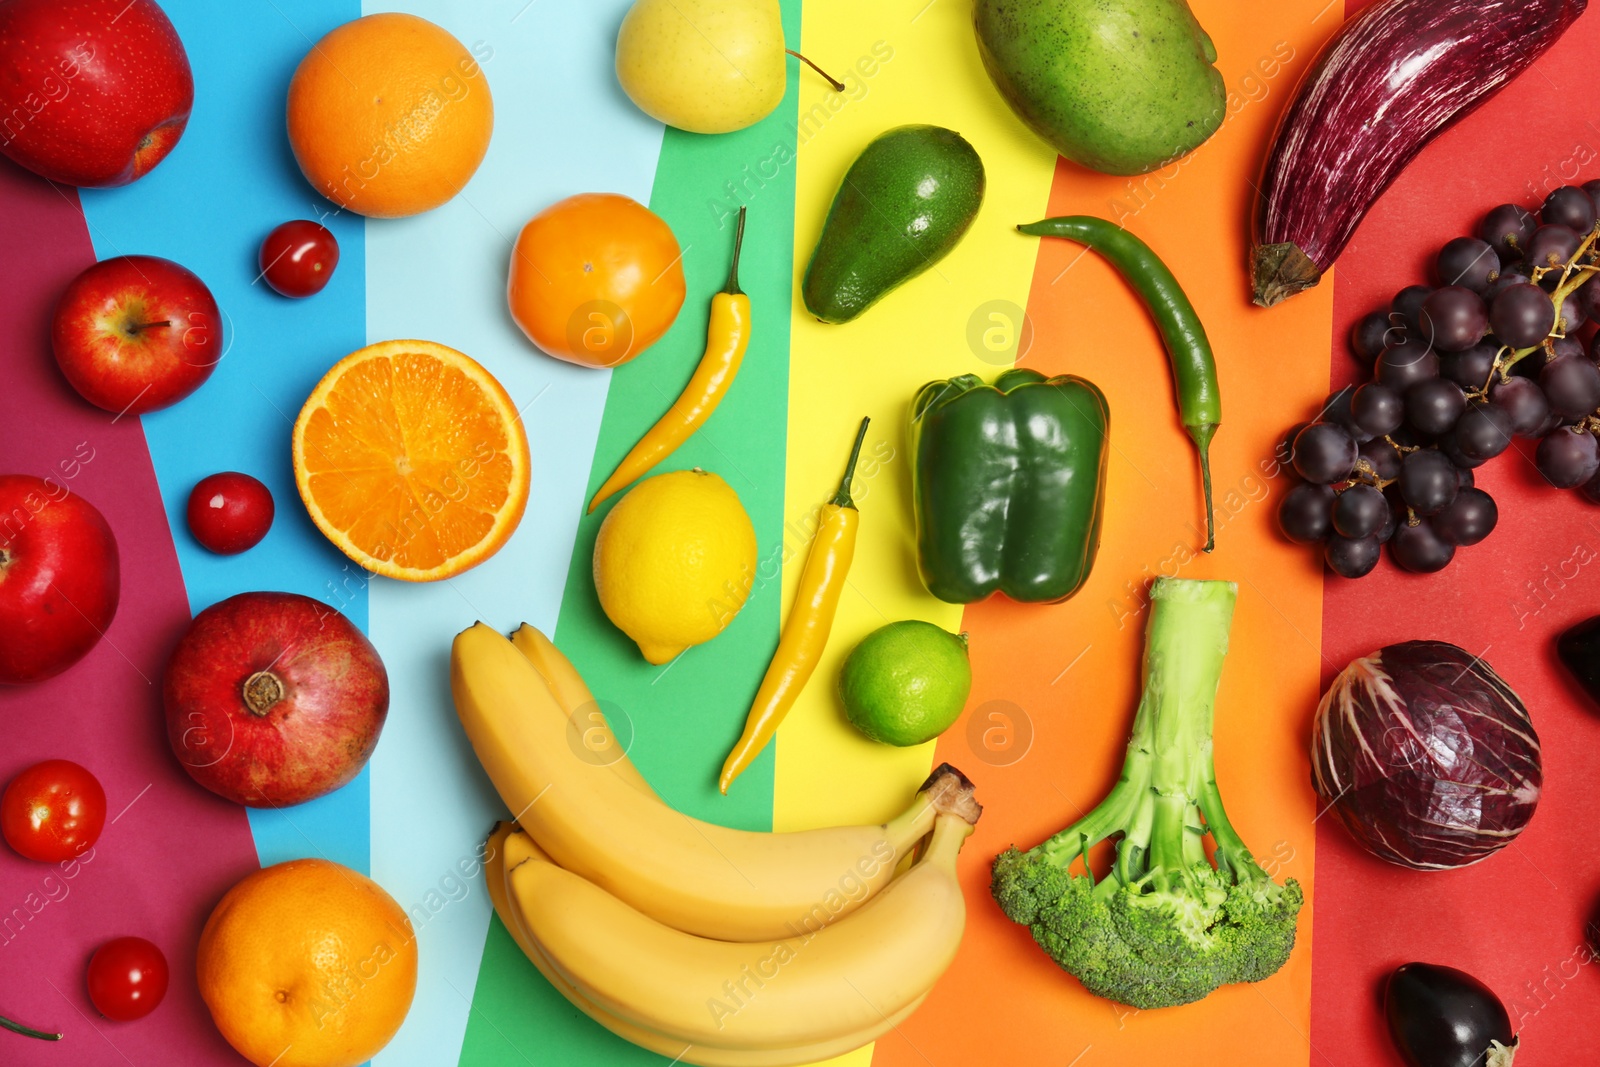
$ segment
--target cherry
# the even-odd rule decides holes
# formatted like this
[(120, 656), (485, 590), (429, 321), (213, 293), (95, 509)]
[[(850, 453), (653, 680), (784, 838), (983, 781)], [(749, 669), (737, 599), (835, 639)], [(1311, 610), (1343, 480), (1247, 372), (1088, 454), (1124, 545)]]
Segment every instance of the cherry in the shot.
[(318, 223), (307, 220), (296, 220), (281, 224), (272, 231), (263, 242), (260, 253), (260, 269), (265, 280), (275, 291), (287, 297), (300, 298), (311, 296), (326, 287), (339, 260), (339, 247), (333, 234)]
[(275, 510), (271, 493), (263, 483), (248, 475), (235, 472), (222, 472), (203, 478), (191, 492), (187, 506), (187, 521), (192, 534), (201, 545), (213, 552), (226, 555), (241, 553), (260, 542), (271, 527)]

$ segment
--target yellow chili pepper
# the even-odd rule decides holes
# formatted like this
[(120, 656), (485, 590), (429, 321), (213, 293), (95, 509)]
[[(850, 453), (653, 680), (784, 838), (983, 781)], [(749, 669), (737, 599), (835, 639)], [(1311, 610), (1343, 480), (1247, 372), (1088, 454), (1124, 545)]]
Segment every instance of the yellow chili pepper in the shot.
[(798, 589), (776, 650), (756, 696), (742, 735), (725, 761), (718, 786), (725, 795), (729, 786), (756, 758), (767, 745), (810, 678), (824, 650), (853, 558), (860, 516), (851, 496), (851, 482), (870, 419), (863, 418), (837, 493), (821, 510), (818, 527), (800, 578)]
[(725, 288), (713, 296), (704, 354), (688, 384), (669, 410), (643, 435), (596, 494), (587, 509), (591, 514), (600, 503), (658, 465), (708, 420), (732, 385), (749, 343), (751, 326), (749, 297), (738, 286), (737, 275), (747, 210), (741, 205), (737, 221), (734, 250)]

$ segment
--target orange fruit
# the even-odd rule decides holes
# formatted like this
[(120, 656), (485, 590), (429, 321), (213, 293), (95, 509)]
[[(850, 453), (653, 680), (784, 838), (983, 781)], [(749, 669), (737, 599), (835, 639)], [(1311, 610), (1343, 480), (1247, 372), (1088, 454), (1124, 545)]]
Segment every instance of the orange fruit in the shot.
[(647, 208), (623, 195), (590, 193), (573, 196), (546, 209), (525, 224), (514, 246), (509, 273), (508, 300), (512, 317), (532, 342), (549, 355), (584, 366), (612, 367), (631, 360), (660, 338), (674, 322), (686, 295), (681, 248), (667, 223)]
[(345, 357), (328, 372), (305, 403), (293, 428), (293, 460), (298, 491), (316, 525), (341, 551), (370, 572), (408, 581), (432, 581), (451, 577), (487, 559), (512, 535), (523, 513), (529, 492), (530, 457), (522, 422), (510, 396), (489, 372), (465, 354), (430, 341), (396, 340), (368, 346)]
[(407, 914), (379, 885), (357, 872), (323, 859), (289, 861), (252, 873), (235, 885), (216, 906), (201, 933), (196, 960), (198, 989), (223, 1037), (246, 1059), (260, 1067), (353, 1067), (368, 1060), (389, 1042), (408, 1014), (417, 984), (417, 945)]
[(294, 155), (308, 181), (325, 197), (362, 215), (387, 218), (413, 215), (444, 204), (465, 186), (486, 154), (493, 126), (493, 105), (486, 77), (473, 55), (451, 34), (427, 20), (408, 14), (380, 13), (353, 20), (329, 32), (305, 55), (290, 81), (287, 111), (288, 133)]

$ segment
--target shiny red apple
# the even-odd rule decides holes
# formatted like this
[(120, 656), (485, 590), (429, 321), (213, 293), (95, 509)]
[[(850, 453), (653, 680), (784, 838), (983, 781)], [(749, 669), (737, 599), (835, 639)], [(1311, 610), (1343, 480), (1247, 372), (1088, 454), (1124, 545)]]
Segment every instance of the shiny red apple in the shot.
[(119, 554), (114, 537), (101, 513), (81, 497), (69, 492), (63, 485), (27, 475), (0, 475), (0, 684), (33, 683), (58, 674), (87, 654), (98, 642), (116, 614), (120, 592)]
[(276, 807), (302, 803), (337, 789), (355, 777), (374, 751), (388, 710), (389, 692), (386, 670), (371, 643), (346, 617), (331, 607), (299, 594), (274, 592), (241, 593), (204, 610), (194, 619), (169, 660), (163, 685), (169, 742), (178, 759), (197, 782), (221, 796), (247, 806)]
[(154, 256), (134, 255), (102, 260), (73, 279), (57, 302), (52, 325), (52, 346), (64, 376), (87, 401), (117, 414), (141, 414), (173, 404), (198, 388), (212, 373), (224, 349), (223, 327), (217, 304), (202, 279), (175, 262)]
[(124, 185), (142, 176), (168, 155), (183, 133), (193, 104), (193, 77), (185, 49), (170, 20), (154, 0), (5, 0), (0, 3), (0, 154), (54, 182), (93, 187)]

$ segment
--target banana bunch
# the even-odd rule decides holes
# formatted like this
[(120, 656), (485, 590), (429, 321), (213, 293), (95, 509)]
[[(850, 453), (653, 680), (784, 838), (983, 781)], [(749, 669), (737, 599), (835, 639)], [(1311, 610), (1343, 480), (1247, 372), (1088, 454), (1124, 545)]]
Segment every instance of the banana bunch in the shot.
[[(619, 749), (579, 674), (542, 634), (526, 625), (509, 641), (480, 623), (457, 637), (452, 653), (452, 685), (457, 711), (480, 760), (517, 820), (495, 828), (485, 872), (494, 910), (536, 967), (577, 1008), (628, 1041), (680, 1062), (720, 1067), (778, 1067), (819, 1062), (865, 1045), (910, 1016), (955, 956), (966, 914), (956, 874), (956, 856), (981, 811), (965, 778), (947, 765), (936, 770), (907, 810), (885, 824), (788, 833), (741, 832), (692, 819), (661, 802)], [(917, 861), (897, 878), (894, 870), (921, 843)]]

